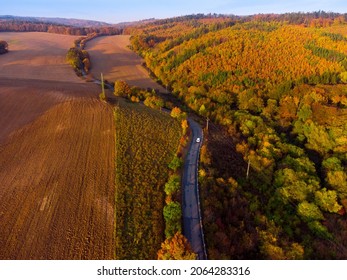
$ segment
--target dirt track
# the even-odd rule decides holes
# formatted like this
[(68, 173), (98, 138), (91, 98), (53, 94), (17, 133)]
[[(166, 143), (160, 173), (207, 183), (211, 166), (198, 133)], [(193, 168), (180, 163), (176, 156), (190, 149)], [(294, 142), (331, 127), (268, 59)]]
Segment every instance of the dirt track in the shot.
[(129, 42), (130, 36), (124, 35), (118, 35), (112, 36), (99, 37), (87, 43), (86, 49), (89, 53), (91, 58), (91, 73), (94, 77), (99, 78), (102, 71), (104, 75), (104, 78), (110, 82), (113, 82), (117, 80), (123, 80), (133, 86), (137, 86), (143, 88), (152, 88), (157, 89), (161, 92), (166, 92), (166, 90), (149, 78), (147, 71), (142, 67), (143, 59), (129, 49), (130, 41)]
[[(45, 57), (42, 66), (38, 57), (34, 65), (19, 66), (23, 59), (21, 50), (26, 50), (26, 57), (34, 57), (40, 54), (32, 46), (29, 33), (14, 33), (12, 38), (27, 38), (22, 42), (7, 40), (13, 46), (17, 43), (18, 51), (0, 56), (0, 259), (114, 259), (114, 150), (115, 144), (113, 112), (107, 104), (98, 101), (97, 96), (99, 92), (98, 86), (82, 82), (65, 62), (65, 54), (74, 38), (67, 39), (61, 44), (61, 35), (45, 34), (40, 43), (40, 35), (31, 32), (36, 46), (51, 46), (50, 57)], [(54, 69), (50, 74), (48, 69)], [(0, 38), (5, 39), (2, 33)], [(50, 66), (46, 68), (47, 61)]]

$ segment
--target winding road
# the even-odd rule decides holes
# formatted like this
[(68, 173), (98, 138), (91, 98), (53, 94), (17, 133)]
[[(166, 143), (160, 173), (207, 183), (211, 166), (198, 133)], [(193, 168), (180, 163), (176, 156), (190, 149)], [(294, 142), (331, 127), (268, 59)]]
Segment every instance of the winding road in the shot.
[[(188, 120), (192, 131), (192, 140), (185, 160), (182, 185), (183, 183), (183, 203), (182, 207), (183, 221), (183, 234), (188, 240), (194, 252), (198, 254), (198, 259), (203, 260), (207, 259), (206, 248), (205, 248), (201, 217), (200, 202), (198, 184), (198, 166), (199, 156), (203, 134), (200, 125), (191, 119)], [(200, 138), (200, 142), (196, 142), (197, 138)]]
[[(198, 167), (199, 155), (203, 137), (202, 129), (199, 124), (190, 118), (188, 119), (192, 133), (192, 140), (190, 144), (189, 150), (185, 160), (182, 183), (183, 187), (183, 201), (182, 205), (183, 225), (183, 234), (188, 240), (194, 252), (198, 255), (198, 259), (202, 260), (207, 259), (206, 249), (204, 241), (200, 205), (198, 182)], [(136, 73), (134, 66), (137, 63), (133, 63), (130, 58), (127, 62), (131, 64), (128, 69), (131, 69)], [(91, 79), (88, 80), (101, 85), (101, 81), (95, 78)], [(105, 82), (105, 87), (113, 91), (113, 86)], [(136, 57), (136, 55), (128, 49), (122, 48), (125, 51), (131, 53), (132, 57)], [(149, 80), (152, 84), (153, 82), (148, 75), (142, 82)], [(114, 101), (114, 97), (107, 95), (109, 101)], [(140, 84), (144, 89), (148, 82), (144, 84)], [(169, 113), (172, 111), (163, 109), (164, 112)], [(108, 72), (102, 68), (99, 72)], [(113, 59), (119, 59), (116, 54)], [(201, 138), (199, 142), (196, 141), (197, 138)], [(98, 61), (92, 61), (93, 65)], [(92, 60), (93, 56), (91, 56)]]

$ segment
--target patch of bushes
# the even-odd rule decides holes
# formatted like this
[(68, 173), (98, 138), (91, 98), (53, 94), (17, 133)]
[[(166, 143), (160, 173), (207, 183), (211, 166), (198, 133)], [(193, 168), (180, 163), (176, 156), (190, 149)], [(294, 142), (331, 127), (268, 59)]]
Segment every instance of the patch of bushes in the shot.
[(0, 54), (4, 54), (8, 52), (8, 43), (5, 41), (0, 41)]

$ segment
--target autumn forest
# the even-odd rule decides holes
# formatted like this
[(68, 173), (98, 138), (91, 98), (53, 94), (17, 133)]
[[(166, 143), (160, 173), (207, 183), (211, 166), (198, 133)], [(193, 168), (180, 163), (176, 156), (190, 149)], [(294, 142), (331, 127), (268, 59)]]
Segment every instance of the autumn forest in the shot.
[(347, 255), (347, 228), (346, 224), (347, 192), (347, 23), (345, 16), (320, 12), (310, 14), (262, 15), (246, 18), (215, 16), (192, 16), (159, 21), (128, 30), (132, 35), (132, 48), (142, 56), (153, 75), (192, 111), (199, 115), (202, 123), (210, 119), (209, 131), (205, 130), (207, 138), (201, 152), (199, 179), (201, 186), (204, 227), (209, 257), (213, 259), (345, 259)]
[[(182, 168), (190, 142), (201, 145), (198, 169), (198, 180), (203, 230), (208, 259), (347, 259), (347, 14), (319, 12), (311, 13), (265, 14), (250, 16), (201, 14), (158, 20), (150, 20), (133, 24), (84, 27), (19, 20), (0, 20), (0, 32), (40, 32), (60, 34), (71, 46), (65, 50), (64, 79), (49, 93), (57, 100), (62, 97), (56, 93), (57, 88), (66, 87), (60, 113), (48, 112), (57, 118), (69, 112), (66, 123), (70, 123), (74, 106), (83, 108), (79, 114), (81, 131), (91, 122), (100, 131), (89, 134), (108, 144), (102, 154), (109, 169), (100, 184), (97, 174), (94, 162), (99, 162), (99, 148), (91, 141), (96, 160), (86, 161), (87, 169), (81, 169), (81, 179), (88, 173), (92, 178), (83, 179), (77, 192), (82, 198), (86, 185), (96, 197), (84, 203), (89, 211), (81, 221), (86, 237), (71, 231), (76, 249), (70, 255), (65, 253), (60, 243), (56, 246), (59, 253), (48, 258), (171, 259), (193, 259), (197, 257), (184, 237), (182, 211), (183, 207)], [(137, 82), (146, 81), (139, 72), (162, 90), (131, 85), (122, 80), (104, 81), (108, 88), (100, 93), (99, 75), (92, 77), (98, 55), (104, 63), (111, 61), (112, 43), (91, 44), (97, 37), (127, 35), (128, 48), (117, 46), (121, 59), (115, 63)], [(0, 54), (7, 59), (12, 55), (21, 54), (19, 39), (6, 41), (0, 37)], [(90, 241), (83, 250), (78, 247), (93, 239), (99, 241), (99, 230), (102, 226), (111, 227), (100, 250), (102, 254), (95, 256)], [(193, 139), (188, 120), (195, 120), (203, 129), (203, 138)], [(135, 53), (143, 59), (143, 67), (125, 65)], [(79, 103), (70, 97), (70, 87), (79, 87), (77, 98), (84, 97)], [(91, 219), (100, 212), (107, 218), (100, 226)], [(76, 132), (60, 124), (54, 133)], [(41, 208), (45, 209), (49, 197), (43, 189)], [(59, 176), (53, 188), (68, 185)], [(4, 82), (18, 83), (18, 78), (4, 76)], [(55, 78), (49, 77), (43, 84), (49, 89)], [(92, 182), (101, 187), (100, 194), (89, 186)], [(5, 155), (10, 146), (1, 145), (0, 152)], [(23, 258), (45, 258), (41, 255), (23, 255)], [(93, 237), (88, 230), (92, 223), (96, 229)], [(13, 244), (4, 237), (0, 244)], [(86, 121), (81, 118), (88, 112), (91, 118)], [(61, 40), (56, 40), (48, 48), (54, 48)], [(84, 153), (76, 154), (76, 165)], [(11, 47), (17, 44), (18, 50), (11, 53)], [(141, 68), (137, 74), (131, 73), (135, 67)], [(84, 100), (89, 91), (91, 100)], [(101, 49), (107, 45), (111, 51)], [(3, 101), (8, 98), (4, 90)], [(29, 81), (39, 84), (36, 78)]]

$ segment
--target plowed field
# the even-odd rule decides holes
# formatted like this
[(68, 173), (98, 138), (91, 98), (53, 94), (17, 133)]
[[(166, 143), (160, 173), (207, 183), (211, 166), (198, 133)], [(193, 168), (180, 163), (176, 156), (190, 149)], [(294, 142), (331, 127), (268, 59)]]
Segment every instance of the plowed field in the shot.
[[(114, 259), (114, 161), (115, 133), (113, 112), (110, 106), (97, 100), (99, 89), (96, 85), (83, 83), (75, 75), (72, 69), (65, 62), (65, 55), (75, 37), (41, 33), (2, 33), (0, 38), (9, 42), (10, 53), (0, 56), (0, 259)], [(33, 64), (23, 57), (35, 57)], [(41, 65), (40, 52), (43, 56)]]
[(91, 74), (95, 77), (99, 78), (102, 71), (104, 75), (104, 78), (110, 82), (114, 82), (117, 80), (123, 80), (133, 86), (137, 86), (143, 88), (150, 88), (159, 90), (161, 92), (166, 92), (166, 90), (155, 82), (149, 77), (148, 73), (142, 65), (143, 59), (129, 49), (130, 42), (129, 40), (130, 36), (124, 35), (99, 37), (87, 43), (86, 49), (89, 53), (91, 57)]
[(0, 78), (0, 145), (10, 134), (12, 132), (31, 122), (50, 108), (60, 103), (65, 101), (83, 97), (96, 97), (99, 90), (96, 85), (76, 82), (76, 83), (68, 82), (50, 81), (26, 79)]
[(67, 51), (72, 45), (77, 36), (62, 35), (36, 32), (19, 33), (9, 32), (0, 33), (0, 40), (4, 40), (8, 42), (10, 51), (5, 55), (0, 55), (0, 77), (7, 77), (19, 79), (31, 79), (59, 81), (81, 82), (75, 74), (72, 68), (66, 63), (65, 58)]
[(20, 259), (92, 259), (96, 258), (107, 259), (113, 257), (113, 236), (114, 192), (113, 169), (108, 167), (113, 166), (114, 156), (114, 146), (112, 110), (106, 105), (95, 100), (80, 99), (59, 104), (48, 111), (33, 122), (13, 134), (7, 144), (0, 148), (0, 254), (1, 258)]

